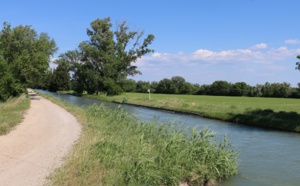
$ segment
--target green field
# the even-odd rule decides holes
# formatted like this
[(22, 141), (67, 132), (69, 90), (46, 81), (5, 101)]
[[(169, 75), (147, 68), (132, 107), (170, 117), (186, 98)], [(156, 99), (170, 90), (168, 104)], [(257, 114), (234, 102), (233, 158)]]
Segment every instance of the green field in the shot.
[(87, 97), (101, 100), (121, 102), (146, 106), (165, 109), (195, 113), (206, 117), (229, 121), (236, 123), (240, 123), (276, 129), (296, 132), (300, 132), (300, 99), (276, 98), (246, 97), (207, 96), (197, 95), (183, 95), (161, 94), (151, 94), (151, 98), (150, 101), (147, 93), (125, 93), (118, 96), (90, 95), (84, 95)]
[(10, 99), (2, 104), (0, 101), (0, 135), (6, 134), (15, 126), (20, 123), (23, 117), (24, 112), (29, 108), (30, 104), (30, 99), (25, 96), (27, 95), (24, 94), (20, 96), (21, 97)]

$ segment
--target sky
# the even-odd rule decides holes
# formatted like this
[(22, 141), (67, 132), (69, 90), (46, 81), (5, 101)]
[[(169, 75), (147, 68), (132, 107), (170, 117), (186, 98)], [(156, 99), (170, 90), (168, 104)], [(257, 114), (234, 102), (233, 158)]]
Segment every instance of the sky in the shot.
[(295, 70), (297, 60), (296, 56), (300, 54), (300, 33), (299, 14), (300, 0), (294, 0), (155, 0), (150, 1), (134, 0), (116, 0), (112, 1), (96, 0), (61, 0), (41, 1), (33, 0), (19, 1), (1, 1), (0, 22), (9, 22), (13, 28), (20, 25), (31, 25), (38, 33), (45, 32), (54, 39), (59, 49), (52, 59), (57, 58), (59, 54), (76, 49), (81, 41), (88, 40), (86, 29), (90, 27), (90, 23), (98, 18), (111, 17), (111, 21), (114, 25), (125, 20), (132, 30), (144, 31), (145, 35), (154, 33), (155, 39), (150, 47), (154, 52), (138, 60), (136, 64), (143, 75), (136, 75), (132, 79), (147, 81), (158, 81), (164, 78), (170, 78), (174, 76), (182, 76), (188, 82), (201, 84), (210, 84), (218, 80), (223, 80), (233, 83), (242, 81), (251, 85), (280, 82), (288, 82), (295, 88), (300, 80), (300, 71)]

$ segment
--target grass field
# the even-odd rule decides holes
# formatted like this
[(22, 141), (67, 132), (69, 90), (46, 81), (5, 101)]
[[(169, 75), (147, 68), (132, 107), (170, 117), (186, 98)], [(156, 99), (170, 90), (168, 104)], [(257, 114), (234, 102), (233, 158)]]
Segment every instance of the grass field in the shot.
[(21, 97), (11, 99), (6, 102), (2, 103), (0, 101), (0, 135), (3, 135), (8, 133), (11, 129), (22, 121), (23, 115), (25, 111), (29, 108), (30, 104), (30, 99), (26, 97), (25, 93), (24, 95), (19, 96)]
[(203, 185), (206, 183), (214, 183), (237, 173), (237, 158), (238, 154), (232, 149), (230, 144), (226, 137), (221, 141), (215, 141), (213, 132), (204, 129), (201, 131), (194, 129), (191, 131), (178, 131), (174, 124), (167, 124), (148, 123), (142, 122), (120, 109), (116, 110), (111, 110), (101, 106), (92, 106), (84, 110), (64, 103), (52, 97), (47, 96), (47, 98), (65, 108), (77, 117), (79, 121), (83, 126), (82, 134), (72, 151), (66, 159), (66, 163), (54, 173), (50, 176), (53, 185), (125, 185), (178, 185), (185, 182), (191, 185)]
[(197, 95), (182, 95), (160, 94), (151, 94), (151, 99), (149, 100), (148, 94), (138, 93), (125, 93), (118, 96), (90, 95), (84, 95), (86, 97), (108, 101), (114, 101), (159, 108), (195, 113), (206, 117), (229, 121), (236, 123), (240, 123), (276, 129), (296, 132), (300, 132), (300, 99), (274, 98), (246, 97), (207, 96)]

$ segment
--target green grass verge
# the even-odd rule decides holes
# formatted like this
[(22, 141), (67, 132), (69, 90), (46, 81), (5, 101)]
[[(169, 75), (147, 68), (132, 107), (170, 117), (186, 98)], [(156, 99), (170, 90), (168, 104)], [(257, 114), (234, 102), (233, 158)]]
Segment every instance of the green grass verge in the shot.
[(220, 143), (214, 140), (214, 133), (206, 129), (199, 131), (195, 129), (191, 130), (183, 129), (179, 130), (175, 125), (170, 123), (162, 124), (141, 122), (121, 109), (115, 110), (111, 110), (101, 106), (92, 106), (85, 110), (61, 102), (54, 98), (47, 96), (49, 99), (62, 106), (75, 115), (83, 125), (82, 135), (72, 151), (67, 158), (65, 164), (50, 176), (53, 185), (178, 185), (184, 181), (190, 185), (199, 185), (212, 180), (219, 181), (237, 173), (237, 153), (232, 150), (231, 146), (226, 137)]
[(30, 105), (30, 99), (25, 96), (27, 95), (24, 94), (17, 98), (14, 98), (7, 100), (9, 101), (4, 102), (0, 102), (0, 135), (2, 135), (6, 134), (10, 131), (11, 131), (13, 127), (14, 127), (22, 121), (24, 113), (29, 107)]
[(184, 95), (162, 94), (151, 94), (151, 100), (149, 100), (148, 94), (138, 93), (125, 93), (118, 96), (90, 95), (83, 95), (87, 97), (107, 101), (121, 102), (164, 109), (170, 109), (175, 111), (179, 111), (198, 114), (205, 117), (218, 119), (231, 122), (251, 125), (255, 126), (295, 132), (300, 132), (300, 99), (274, 98), (246, 97), (207, 96), (197, 95)]

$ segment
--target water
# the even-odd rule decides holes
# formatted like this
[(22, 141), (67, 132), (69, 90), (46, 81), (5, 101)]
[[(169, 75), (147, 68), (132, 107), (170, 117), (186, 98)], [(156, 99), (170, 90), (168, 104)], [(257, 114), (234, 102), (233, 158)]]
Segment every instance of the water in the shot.
[[(227, 135), (233, 146), (239, 153), (239, 174), (231, 177), (231, 178), (223, 182), (222, 185), (227, 186), (296, 186), (300, 185), (300, 134), (263, 129), (241, 125), (237, 125), (232, 123), (198, 117), (197, 116), (185, 115), (151, 109), (140, 107), (126, 105), (122, 105), (128, 112), (143, 120), (150, 121), (154, 119), (162, 122), (165, 121), (175, 120), (183, 124), (188, 127), (192, 127), (196, 126), (201, 129), (202, 127), (207, 126), (212, 130), (217, 132), (216, 138), (221, 140), (224, 135)], [(120, 105), (113, 103), (103, 102), (96, 100), (66, 95), (60, 95), (44, 91), (41, 91), (42, 93), (51, 94), (65, 101), (78, 106), (85, 107), (94, 104), (104, 104), (108, 107), (112, 108), (116, 108)]]

